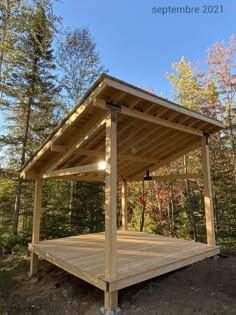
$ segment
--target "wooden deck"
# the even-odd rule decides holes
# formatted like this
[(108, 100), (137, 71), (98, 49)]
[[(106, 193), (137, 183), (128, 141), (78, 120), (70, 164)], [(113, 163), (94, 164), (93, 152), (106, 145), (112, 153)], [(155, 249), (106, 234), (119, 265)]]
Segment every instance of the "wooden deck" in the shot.
[(112, 292), (143, 281), (188, 265), (219, 253), (219, 247), (210, 247), (204, 244), (161, 236), (137, 232), (125, 231), (118, 231), (117, 240), (117, 277), (108, 282), (106, 281), (104, 273), (104, 233), (100, 233), (63, 238), (59, 239), (42, 241), (37, 244), (29, 244), (29, 249), (36, 254), (61, 268), (95, 286), (105, 291)]

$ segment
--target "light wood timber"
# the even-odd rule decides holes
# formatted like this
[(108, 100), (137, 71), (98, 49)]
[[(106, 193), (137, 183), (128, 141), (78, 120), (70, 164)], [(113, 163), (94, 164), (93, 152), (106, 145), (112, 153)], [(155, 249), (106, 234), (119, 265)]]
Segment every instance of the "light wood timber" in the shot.
[(176, 180), (193, 179), (203, 179), (203, 175), (198, 173), (190, 173), (188, 174), (174, 174), (159, 176), (152, 176), (152, 180), (154, 180), (158, 182), (162, 182)]
[[(93, 181), (104, 182), (105, 180), (105, 175), (103, 172), (103, 176), (98, 176), (97, 173), (92, 176), (88, 175), (89, 173), (87, 174), (79, 174), (84, 176), (75, 175), (61, 176), (54, 176), (47, 179), (50, 180), (55, 180), (72, 181)], [(47, 180), (46, 178), (45, 180)]]
[[(200, 142), (198, 141), (188, 146), (177, 153), (172, 155), (172, 157), (162, 160), (160, 160), (160, 161), (157, 165), (149, 167), (149, 171), (153, 171), (175, 160), (192, 151), (193, 151), (201, 146)], [(145, 176), (144, 172), (145, 172), (147, 168), (142, 168), (144, 169), (140, 170), (139, 174), (133, 174), (126, 177), (129, 178), (129, 181), (138, 181), (143, 180), (144, 174)]]
[(26, 172), (30, 169), (32, 165), (36, 163), (39, 158), (48, 150), (50, 149), (52, 145), (64, 131), (75, 122), (77, 118), (85, 112), (89, 105), (90, 104), (91, 106), (91, 100), (90, 103), (86, 102), (73, 112), (68, 120), (67, 124), (61, 124), (61, 126), (55, 133), (48, 142), (43, 143), (40, 147), (38, 151), (22, 170), (20, 173), (20, 176), (23, 177)]
[[(174, 134), (172, 129), (167, 129), (164, 131), (162, 130), (162, 126), (158, 126), (156, 130), (153, 125), (151, 129), (149, 124), (146, 125), (150, 128), (149, 129), (153, 130), (153, 133), (148, 134), (148, 137), (153, 140), (151, 140), (151, 144), (154, 142), (158, 143), (158, 149), (161, 145), (161, 149), (166, 143), (166, 139), (168, 139), (168, 146), (166, 147), (170, 146), (170, 140), (174, 139), (178, 136), (180, 136), (184, 134), (180, 131), (175, 131)], [(139, 150), (137, 153), (142, 156), (142, 151), (146, 153), (147, 152), (149, 156), (150, 155), (158, 156), (160, 151), (159, 149), (157, 153), (156, 147), (154, 148), (150, 145), (150, 141), (146, 142), (144, 142), (142, 146), (138, 145)], [(180, 118), (179, 123), (183, 124), (183, 123), (185, 119), (181, 119)], [(132, 140), (132, 145), (137, 145), (137, 143), (133, 143), (133, 141)], [(191, 123), (190, 126), (191, 128)]]
[(127, 203), (127, 183), (125, 179), (122, 181), (121, 188), (121, 214), (122, 226), (122, 230), (128, 230), (128, 220)]
[[(56, 242), (54, 247), (52, 242), (51, 241), (50, 247), (45, 246), (41, 246), (42, 241), (41, 243), (37, 245), (35, 244), (29, 244), (29, 250), (38, 257), (39, 256), (66, 271), (87, 282), (105, 291), (106, 287), (106, 283), (105, 280), (102, 280), (90, 273), (77, 267), (76, 264), (70, 263), (63, 254), (64, 253), (67, 252), (67, 254), (69, 254), (65, 246), (64, 251), (63, 253), (63, 246), (58, 246)], [(69, 255), (67, 256), (70, 257)]]
[[(32, 240), (32, 244), (36, 244), (39, 242), (40, 234), (40, 218), (41, 208), (42, 188), (42, 180), (41, 178), (37, 178), (35, 182), (35, 195), (34, 204), (33, 221)], [(34, 253), (32, 253), (31, 256), (30, 271), (30, 275), (37, 273), (38, 269), (39, 261), (38, 256)]]
[[(203, 135), (203, 132), (199, 130), (170, 121), (141, 112), (139, 112), (136, 110), (131, 109), (124, 107), (121, 108), (121, 113), (125, 115), (131, 116), (131, 117), (147, 121), (148, 122), (160, 125), (171, 128), (177, 130), (196, 135), (201, 136)], [(102, 109), (107, 110), (106, 103), (104, 100), (100, 99), (96, 99), (94, 102), (94, 106), (95, 106)]]
[(108, 280), (115, 278), (117, 270), (116, 265), (116, 245), (117, 223), (117, 112), (111, 112), (106, 120), (106, 168), (105, 191), (105, 278)]
[[(173, 151), (178, 152), (178, 150), (183, 144), (185, 148), (185, 143), (187, 143), (188, 144), (191, 137), (190, 135), (183, 134), (179, 136), (181, 138), (178, 142), (171, 145), (165, 142), (168, 136), (168, 141), (175, 137), (177, 135), (173, 134), (169, 137), (167, 132), (166, 137), (162, 137), (162, 138), (158, 140), (155, 139), (156, 144), (154, 146), (153, 142), (155, 141), (150, 140), (150, 141), (143, 149), (147, 155), (151, 155), (155, 154), (155, 158), (158, 162), (159, 164), (159, 161), (164, 159), (166, 158), (162, 155), (167, 153), (168, 152)], [(132, 170), (137, 168), (137, 167), (136, 163), (131, 166), (127, 165), (127, 168), (124, 168), (120, 170), (124, 175), (127, 171), (127, 176), (133, 172)], [(145, 149), (146, 147), (148, 148), (148, 146), (150, 147), (154, 147), (155, 148), (150, 150), (150, 149)], [(146, 169), (152, 165), (151, 163), (147, 163), (150, 165), (146, 165)], [(161, 148), (165, 147), (165, 151), (164, 149), (158, 150), (160, 144)], [(156, 155), (154, 151), (158, 152)]]
[(209, 246), (215, 246), (216, 244), (215, 238), (214, 217), (213, 207), (212, 192), (211, 184), (210, 167), (209, 147), (207, 143), (208, 139), (204, 136), (202, 139), (201, 147), (202, 151), (202, 160), (203, 174), (204, 196), (205, 211), (206, 223), (207, 238), (207, 242)]
[[(133, 119), (129, 119), (128, 123), (127, 120), (123, 123), (120, 124), (118, 129), (117, 132), (117, 137), (119, 137), (127, 132), (127, 128), (128, 130), (132, 125), (135, 126), (135, 129), (132, 134), (134, 134), (137, 132), (138, 132), (139, 127), (143, 126), (143, 122), (142, 121), (138, 121), (136, 124), (135, 121)], [(129, 104), (129, 108), (132, 108), (139, 104), (140, 100), (136, 100), (132, 102)], [(148, 113), (151, 109), (155, 107), (155, 105), (151, 106), (149, 106), (144, 112)], [(97, 149), (102, 151), (104, 148), (104, 143), (101, 143)], [(126, 139), (126, 137), (124, 137), (120, 142), (119, 140), (119, 145), (121, 145)], [(88, 159), (84, 158), (86, 159), (82, 160), (84, 163)], [(92, 149), (91, 151), (93, 151)]]
[(34, 178), (34, 179), (38, 177), (38, 173), (37, 173), (34, 171), (29, 171), (31, 172), (23, 173), (20, 175), (23, 179), (30, 179)]
[(51, 147), (51, 151), (56, 152), (66, 152), (68, 150), (68, 146), (62, 145), (58, 145), (52, 144)]
[(92, 93), (86, 93), (86, 94), (78, 103), (67, 116), (62, 122), (55, 130), (53, 134), (47, 139), (45, 140), (32, 157), (22, 169), (19, 176), (23, 177), (26, 172), (31, 168), (46, 151), (50, 149), (51, 145), (57, 141), (60, 136), (61, 135), (76, 122), (78, 118), (82, 116), (89, 108), (93, 102), (93, 98), (97, 96), (106, 85), (106, 81), (102, 81), (96, 86), (97, 87), (90, 92)]
[(78, 174), (89, 173), (87, 172), (105, 171), (99, 166), (99, 162), (95, 164), (85, 165), (74, 167), (62, 169), (57, 170), (48, 172), (41, 175), (42, 178), (62, 177), (65, 176)]
[(155, 104), (163, 106), (169, 109), (177, 111), (183, 114), (185, 114), (198, 119), (203, 120), (209, 123), (213, 123), (218, 125), (219, 127), (223, 128), (223, 124), (222, 123), (197, 112), (189, 109), (177, 104), (175, 104), (155, 95), (151, 95), (150, 93), (145, 93), (145, 92), (123, 84), (114, 80), (109, 79), (111, 78), (106, 78), (105, 81), (107, 86), (109, 86), (119, 90), (126, 93), (145, 100)]
[(111, 312), (115, 311), (118, 307), (118, 291), (109, 292), (105, 291), (104, 294), (104, 305), (106, 310), (110, 312)]
[(97, 233), (75, 236), (52, 240), (41, 241), (37, 244), (30, 244), (29, 249), (33, 252), (63, 269), (107, 292), (113, 292), (126, 287), (152, 278), (204, 259), (219, 254), (220, 248), (215, 246), (211, 247), (201, 243), (139, 232), (127, 231), (117, 231), (117, 273), (116, 277), (109, 280), (105, 277), (105, 264), (104, 255), (105, 233)]
[(79, 139), (78, 141), (71, 146), (70, 147), (64, 154), (51, 165), (49, 170), (53, 170), (55, 169), (73, 154), (73, 152), (81, 147), (88, 138), (100, 129), (105, 125), (106, 121), (107, 113), (106, 115), (102, 115), (97, 121), (95, 124), (94, 120), (86, 129), (87, 129)]
[[(153, 159), (148, 157), (141, 157), (134, 155), (121, 154), (117, 154), (117, 156), (118, 160), (131, 161), (141, 162), (150, 163), (156, 164), (158, 161), (157, 159)], [(75, 152), (82, 155), (91, 156), (97, 157), (104, 160), (105, 156), (105, 155), (106, 154), (101, 151), (97, 150), (79, 149), (75, 151)]]
[[(79, 157), (79, 161), (72, 150), (63, 162), (51, 169), (64, 154), (77, 142), (92, 121), (95, 126), (98, 122), (100, 114), (104, 114), (104, 109), (100, 109), (92, 105), (94, 100), (99, 99), (105, 103), (111, 101), (121, 106), (121, 110), (127, 111), (126, 115), (119, 115), (118, 125), (123, 129), (127, 125), (134, 125), (134, 129), (128, 128), (128, 137), (124, 130), (118, 138), (118, 144), (125, 139), (125, 145), (118, 147), (125, 151), (119, 153), (129, 155), (128, 152), (133, 152), (132, 136), (135, 132), (139, 120), (141, 128), (146, 128), (143, 133), (145, 136), (139, 146), (149, 143), (149, 129), (154, 127), (159, 119), (161, 122), (160, 129), (157, 135), (161, 135), (168, 129), (173, 132), (179, 125), (182, 129), (181, 133), (189, 133), (190, 136), (201, 132), (213, 133), (218, 131), (224, 126), (220, 122), (206, 116), (183, 107), (133, 86), (127, 83), (111, 77), (107, 75), (103, 75), (94, 85), (50, 137), (45, 141), (22, 169), (20, 174), (28, 178), (36, 177), (38, 173), (57, 169), (62, 167), (66, 168), (84, 164), (90, 164), (95, 162), (91, 158), (83, 157)], [(87, 138), (86, 142), (79, 147), (94, 150), (100, 150), (99, 145), (103, 142), (104, 136), (104, 129), (100, 128)], [(138, 118), (128, 115), (131, 109), (132, 114), (138, 115)], [(145, 125), (147, 117), (152, 119)], [(175, 139), (172, 139), (170, 145), (174, 143)], [(149, 158), (154, 158), (154, 155), (150, 155)], [(175, 140), (180, 140), (180, 135)], [(84, 162), (84, 159), (88, 159), (88, 162)], [(138, 172), (137, 168), (133, 173)], [(188, 132), (191, 130), (194, 134)], [(148, 149), (148, 145), (144, 146)], [(122, 176), (125, 174), (118, 174)], [(142, 152), (140, 157), (142, 158)]]
[[(149, 135), (145, 135), (151, 139), (155, 139), (153, 140), (144, 142), (141, 146), (138, 143), (142, 143), (142, 138), (144, 137), (139, 137), (137, 141), (132, 140), (131, 138), (130, 145), (127, 141), (127, 147), (132, 145), (132, 147), (137, 145), (138, 144), (138, 151), (135, 153), (141, 157), (144, 151), (146, 156), (150, 155), (157, 159), (161, 160), (162, 158), (160, 154), (160, 148), (158, 151), (157, 146), (157, 145), (153, 145), (154, 140), (158, 145), (158, 148), (161, 147), (161, 149), (164, 147), (168, 149), (168, 151), (171, 146), (169, 143), (173, 139), (171, 138), (175, 139), (178, 135), (178, 137), (182, 137), (181, 139), (186, 137), (186, 135), (179, 131), (178, 131), (174, 133), (172, 129), (168, 129), (165, 131), (161, 130), (162, 127), (160, 126), (156, 129), (155, 130), (154, 125), (150, 130)], [(127, 176), (132, 173), (132, 169), (134, 169), (138, 166), (136, 164), (131, 165), (128, 164), (123, 166), (121, 169), (119, 166), (119, 173), (122, 174), (127, 174)], [(181, 124), (184, 122), (185, 118), (178, 119)], [(193, 136), (188, 134), (187, 137), (190, 137)], [(128, 141), (129, 137), (125, 139)], [(168, 139), (168, 144), (167, 142), (166, 139)], [(122, 149), (120, 152), (122, 153)], [(179, 142), (180, 140), (176, 141)], [(154, 153), (157, 152), (159, 153)]]
[[(151, 142), (144, 143), (142, 146), (138, 146), (139, 150), (136, 154), (140, 154), (140, 150), (143, 150), (145, 153), (145, 155), (149, 155), (154, 157), (154, 158), (159, 160), (158, 165), (163, 158), (161, 154), (161, 152), (163, 152), (162, 148), (164, 147), (166, 148), (166, 152), (168, 152), (171, 146), (168, 142), (166, 145), (166, 140), (167, 138), (170, 143), (173, 137), (174, 140), (178, 135), (178, 137), (182, 135), (183, 138), (183, 133), (179, 132), (176, 132), (173, 134), (172, 130), (168, 130), (165, 132), (161, 131), (161, 136), (155, 136), (154, 140), (158, 143), (158, 147)], [(119, 172), (128, 176), (132, 173), (132, 169), (136, 169), (134, 165), (130, 166), (131, 165), (126, 165), (128, 166), (123, 168), (119, 169)], [(184, 122), (181, 118), (180, 123)], [(157, 148), (161, 147), (161, 151)], [(152, 138), (151, 134), (149, 138)], [(193, 143), (197, 140), (193, 141), (192, 139)], [(154, 129), (154, 133), (155, 135), (155, 131)], [(179, 139), (177, 142), (179, 143)], [(181, 144), (177, 144), (180, 145), (181, 147)], [(149, 169), (151, 166), (150, 164)], [(163, 159), (166, 160), (166, 158)], [(158, 135), (158, 130), (157, 133)], [(142, 157), (142, 152), (141, 155)], [(146, 168), (147, 170), (147, 165)]]

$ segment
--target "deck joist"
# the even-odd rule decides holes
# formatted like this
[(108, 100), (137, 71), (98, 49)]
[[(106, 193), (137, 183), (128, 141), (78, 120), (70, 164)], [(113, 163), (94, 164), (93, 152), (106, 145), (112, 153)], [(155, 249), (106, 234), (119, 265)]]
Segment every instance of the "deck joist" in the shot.
[(210, 247), (205, 244), (189, 241), (144, 233), (127, 231), (118, 231), (117, 236), (117, 276), (108, 282), (105, 278), (104, 269), (104, 233), (99, 233), (69, 237), (59, 239), (42, 241), (37, 244), (29, 244), (29, 249), (36, 254), (72, 274), (105, 291), (113, 292), (129, 286), (155, 277), (183, 267), (215, 255), (219, 253), (219, 247)]

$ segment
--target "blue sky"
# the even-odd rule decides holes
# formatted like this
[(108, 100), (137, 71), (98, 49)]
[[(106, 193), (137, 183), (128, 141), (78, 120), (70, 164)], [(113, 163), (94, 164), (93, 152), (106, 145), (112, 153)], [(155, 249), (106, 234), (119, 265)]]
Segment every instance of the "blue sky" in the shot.
[[(164, 97), (170, 98), (171, 87), (164, 74), (171, 71), (171, 63), (179, 61), (182, 56), (191, 61), (200, 61), (203, 69), (206, 56), (206, 50), (218, 40), (228, 43), (230, 35), (236, 32), (235, 22), (236, 10), (236, 0), (230, 0), (156, 0), (88, 0), (84, 1), (74, 0), (64, 0), (64, 3), (56, 4), (56, 13), (62, 16), (64, 26), (74, 28), (84, 26), (88, 26), (96, 42), (104, 65), (109, 68), (110, 74), (120, 79), (139, 86), (153, 88), (158, 96), (162, 91)], [(151, 12), (153, 7), (163, 8), (168, 7), (185, 7), (187, 6), (199, 10), (199, 13), (179, 13), (155, 14)], [(206, 11), (216, 10), (218, 5), (218, 13), (203, 13), (204, 5)]]

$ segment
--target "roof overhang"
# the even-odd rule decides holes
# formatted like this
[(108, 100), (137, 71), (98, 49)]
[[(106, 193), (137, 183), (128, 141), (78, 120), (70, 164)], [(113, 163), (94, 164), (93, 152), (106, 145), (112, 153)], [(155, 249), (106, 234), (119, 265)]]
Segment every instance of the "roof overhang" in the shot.
[[(117, 130), (117, 141), (118, 157), (117, 170), (119, 179), (125, 178), (129, 180), (143, 178), (146, 170), (154, 170), (166, 164), (199, 147), (203, 135), (215, 133), (223, 128), (222, 123), (199, 113), (188, 109), (110, 76), (103, 74), (51, 135), (46, 139), (21, 170), (21, 177), (32, 178), (40, 177), (49, 178), (60, 178), (72, 180), (104, 180), (104, 170), (96, 168), (96, 164), (105, 159), (105, 121), (110, 112), (107, 103), (113, 103), (119, 107)], [(73, 169), (74, 170), (63, 172), (59, 170)], [(90, 169), (86, 169), (85, 165), (91, 165)]]

